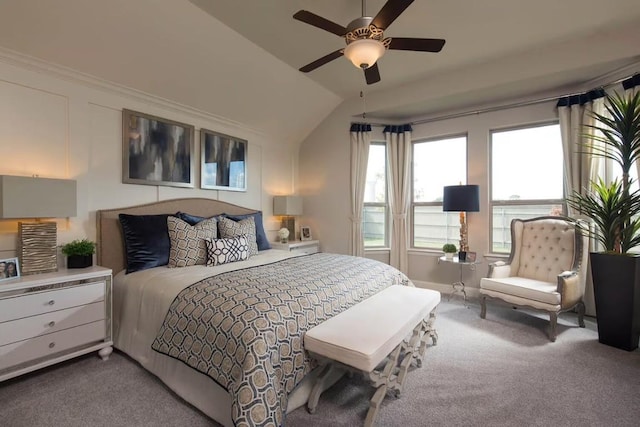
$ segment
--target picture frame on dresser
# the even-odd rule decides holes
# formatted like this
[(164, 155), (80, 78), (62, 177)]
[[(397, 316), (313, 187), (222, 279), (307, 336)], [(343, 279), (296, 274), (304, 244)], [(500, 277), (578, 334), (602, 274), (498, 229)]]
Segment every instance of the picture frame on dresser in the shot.
[(200, 188), (207, 189), (234, 191), (247, 191), (247, 165), (248, 141), (243, 139), (205, 129), (200, 130), (201, 177)]
[(194, 126), (163, 118), (131, 110), (123, 109), (123, 172), (122, 182), (130, 184), (183, 187), (194, 188), (195, 164), (194, 141)]
[(312, 235), (309, 226), (301, 226), (300, 229), (300, 238), (303, 242), (304, 241), (312, 240)]
[(7, 280), (15, 279), (21, 277), (20, 270), (19, 259), (16, 257), (12, 257), (14, 258), (0, 259), (0, 282)]

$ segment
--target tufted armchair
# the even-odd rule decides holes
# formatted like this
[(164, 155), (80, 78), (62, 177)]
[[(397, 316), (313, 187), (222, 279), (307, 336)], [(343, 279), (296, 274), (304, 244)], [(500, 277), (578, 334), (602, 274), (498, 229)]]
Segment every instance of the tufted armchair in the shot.
[(588, 237), (581, 232), (568, 217), (546, 216), (526, 220), (514, 219), (511, 223), (511, 252), (507, 264), (501, 261), (490, 264), (488, 278), (482, 278), (480, 284), (481, 318), (486, 318), (486, 302), (488, 298), (501, 300), (515, 306), (524, 306), (549, 312), (550, 316), (550, 327), (549, 338), (554, 342), (556, 338), (557, 318), (559, 313), (577, 307), (580, 327), (584, 327), (584, 307), (583, 298), (586, 280)]

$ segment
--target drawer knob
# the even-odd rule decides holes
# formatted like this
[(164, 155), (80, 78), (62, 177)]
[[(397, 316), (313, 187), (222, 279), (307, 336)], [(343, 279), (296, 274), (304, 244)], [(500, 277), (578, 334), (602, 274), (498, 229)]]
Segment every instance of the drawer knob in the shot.
[(53, 300), (51, 300), (46, 304), (50, 305), (54, 305), (55, 303), (55, 301)]
[(55, 346), (55, 342), (51, 342), (49, 345), (49, 348), (54, 348)]
[(55, 321), (52, 321), (48, 323), (49, 328), (50, 327), (53, 327), (55, 325)]

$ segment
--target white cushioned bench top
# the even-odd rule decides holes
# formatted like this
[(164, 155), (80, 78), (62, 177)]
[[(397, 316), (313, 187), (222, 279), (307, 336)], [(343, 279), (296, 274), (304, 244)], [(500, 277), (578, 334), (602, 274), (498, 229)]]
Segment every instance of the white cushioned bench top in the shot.
[(440, 302), (440, 293), (436, 291), (400, 285), (393, 285), (357, 304), (309, 330), (304, 336), (304, 346), (309, 351), (370, 373), (416, 327)]

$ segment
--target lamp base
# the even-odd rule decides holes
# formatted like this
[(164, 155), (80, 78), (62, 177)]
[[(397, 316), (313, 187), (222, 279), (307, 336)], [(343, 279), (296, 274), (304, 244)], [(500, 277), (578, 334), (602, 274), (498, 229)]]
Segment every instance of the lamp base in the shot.
[(21, 266), (20, 264), (22, 274), (26, 275), (57, 271), (57, 224), (54, 222), (48, 222), (26, 223), (18, 222), (19, 234), (19, 246), (18, 250)]
[(288, 240), (295, 241), (296, 239), (295, 217), (287, 216), (288, 217), (283, 217), (281, 223), (281, 227), (285, 228), (289, 230), (289, 233)]

